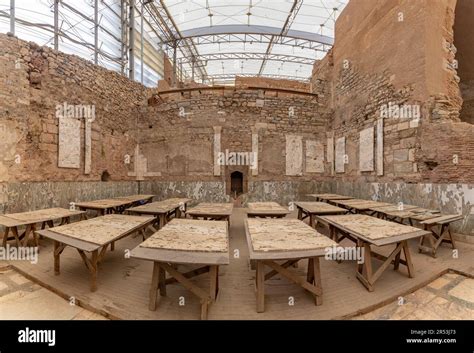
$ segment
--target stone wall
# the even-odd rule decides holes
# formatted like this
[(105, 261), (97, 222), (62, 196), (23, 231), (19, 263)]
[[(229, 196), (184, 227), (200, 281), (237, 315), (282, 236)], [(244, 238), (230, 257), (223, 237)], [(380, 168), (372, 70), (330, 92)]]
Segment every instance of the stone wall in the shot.
[(455, 11), (454, 34), (454, 43), (457, 50), (456, 57), (459, 66), (458, 70), (458, 74), (460, 78), (460, 85), (463, 101), (460, 120), (474, 125), (474, 35), (472, 34), (474, 23), (474, 2), (469, 0), (458, 0)]
[[(320, 94), (322, 102), (332, 110), (331, 128), (327, 134), (335, 140), (345, 138), (345, 151), (335, 158), (344, 158), (343, 168), (334, 174), (336, 179), (372, 182), (376, 180), (385, 182), (396, 181), (412, 182), (425, 181), (449, 183), (472, 182), (474, 177), (470, 155), (474, 141), (472, 125), (461, 122), (459, 117), (462, 103), (459, 87), (459, 74), (469, 80), (474, 69), (471, 60), (465, 60), (456, 72), (455, 61), (454, 33), (456, 0), (436, 1), (383, 0), (375, 2), (349, 2), (336, 23), (336, 38), (334, 47), (324, 59), (315, 63), (311, 85), (312, 92)], [(473, 37), (463, 29), (473, 5), (463, 1), (460, 12), (460, 38), (465, 38), (459, 45), (464, 48), (456, 53), (469, 57), (472, 47), (467, 48)], [(364, 130), (373, 128), (376, 132), (370, 141), (374, 146), (368, 155), (361, 155), (363, 149), (359, 140)], [(365, 162), (372, 164), (372, 168), (360, 169)], [(464, 112), (469, 111), (469, 101), (465, 101)]]
[[(124, 163), (124, 155), (132, 155), (135, 147), (137, 121), (142, 117), (142, 108), (146, 103), (148, 90), (139, 83), (132, 82), (119, 74), (94, 65), (87, 61), (75, 56), (57, 52), (47, 47), (42, 47), (0, 34), (0, 59), (3, 64), (0, 68), (2, 103), (0, 109), (0, 127), (1, 141), (9, 143), (0, 162), (0, 182), (44, 181), (56, 181), (100, 180), (103, 172), (108, 171), (112, 180), (133, 179), (128, 177), (129, 166)], [(91, 123), (90, 142), (86, 143), (85, 124), (87, 119), (83, 116), (67, 117), (63, 118), (77, 121), (78, 127), (64, 133), (65, 159), (72, 158), (71, 154), (78, 155), (71, 167), (65, 168), (59, 167), (64, 161), (58, 160), (59, 127), (58, 106), (64, 109), (65, 116), (70, 108), (80, 113), (76, 108), (83, 105), (95, 113)], [(91, 145), (90, 171), (86, 166), (87, 160), (86, 155), (87, 145)], [(73, 146), (76, 138), (79, 144)]]
[(310, 84), (304, 82), (293, 80), (280, 79), (276, 79), (261, 77), (248, 77), (236, 76), (235, 81), (235, 86), (239, 88), (252, 87), (277, 88), (283, 89), (296, 90), (308, 92), (310, 91)]
[(453, 184), (431, 183), (379, 182), (370, 183), (355, 181), (350, 182), (338, 181), (332, 185), (332, 192), (343, 194), (351, 195), (355, 197), (368, 198), (379, 201), (399, 204), (400, 203), (411, 205), (415, 205), (430, 209), (439, 209), (448, 214), (461, 214), (465, 217), (458, 222), (452, 223), (451, 228), (453, 232), (467, 236), (474, 237), (474, 184)]
[[(324, 169), (317, 173), (310, 167), (311, 151), (312, 144), (307, 146), (306, 141), (324, 141), (329, 116), (326, 108), (320, 104), (317, 96), (266, 90), (224, 88), (220, 89), (204, 89), (157, 95), (151, 102), (148, 112), (148, 120), (140, 125), (140, 153), (147, 164), (145, 175), (153, 176), (156, 180), (165, 180), (171, 178), (175, 180), (218, 180), (226, 181), (230, 170), (234, 170), (237, 166), (227, 165), (214, 170), (215, 138), (218, 130), (220, 143), (216, 151), (242, 152), (247, 153), (258, 152), (258, 166), (254, 172), (247, 168), (249, 180), (306, 180), (324, 177)], [(293, 153), (295, 157), (301, 159), (301, 173), (293, 176), (287, 174), (286, 153)], [(301, 138), (302, 146), (296, 150), (286, 149), (286, 136), (294, 136)]]

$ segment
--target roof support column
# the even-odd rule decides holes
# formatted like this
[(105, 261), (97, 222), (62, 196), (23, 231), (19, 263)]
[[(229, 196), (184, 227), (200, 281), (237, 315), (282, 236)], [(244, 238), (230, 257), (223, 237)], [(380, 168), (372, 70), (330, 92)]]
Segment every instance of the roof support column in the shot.
[(15, 0), (10, 0), (10, 31), (14, 36), (15, 32)]
[(59, 0), (54, 0), (53, 12), (54, 14), (54, 35), (53, 42), (54, 48), (56, 51), (59, 50)]
[(177, 87), (177, 53), (178, 41), (174, 41), (173, 44), (173, 64), (172, 62), (173, 68), (172, 83), (172, 87)]
[[(98, 17), (98, 0), (95, 0), (94, 3), (94, 62), (97, 66), (98, 62), (98, 50), (99, 42), (98, 38), (99, 34)], [(55, 4), (57, 1), (55, 0)]]
[(132, 80), (136, 79), (135, 78), (135, 63), (134, 61), (135, 55), (135, 4), (134, 6), (135, 0), (129, 0), (129, 78)]

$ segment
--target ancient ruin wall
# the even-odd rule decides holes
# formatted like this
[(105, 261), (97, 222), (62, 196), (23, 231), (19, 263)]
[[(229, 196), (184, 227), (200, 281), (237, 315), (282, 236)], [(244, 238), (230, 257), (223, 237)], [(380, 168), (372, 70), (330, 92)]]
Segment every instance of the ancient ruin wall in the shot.
[[(316, 95), (305, 95), (268, 89), (204, 89), (157, 95), (151, 102), (148, 111), (148, 120), (140, 126), (140, 152), (146, 160), (147, 167), (146, 174), (160, 180), (173, 178), (175, 180), (227, 180), (229, 172), (240, 169), (234, 166), (223, 166), (215, 172), (214, 147), (221, 152), (256, 152), (258, 156), (258, 168), (254, 171), (247, 167), (240, 168), (250, 181), (261, 180), (309, 180), (327, 177), (326, 165), (323, 160), (317, 162), (312, 160), (317, 156), (313, 142), (324, 141), (328, 116), (326, 107), (322, 106)], [(302, 163), (295, 166), (295, 173), (289, 170), (287, 154), (291, 154)], [(293, 136), (297, 139), (295, 150), (287, 146), (287, 139)], [(220, 144), (216, 147), (215, 140), (219, 134)], [(316, 170), (314, 164), (318, 164)]]
[(458, 75), (460, 79), (460, 85), (463, 101), (460, 120), (474, 125), (474, 36), (473, 32), (474, 22), (474, 2), (469, 0), (458, 0), (456, 5), (455, 12), (454, 35), (454, 43), (457, 50), (456, 57), (459, 66), (458, 71)]
[[(61, 205), (66, 206), (72, 201), (126, 194), (137, 191), (135, 177), (128, 175), (133, 169), (133, 155), (136, 143), (136, 122), (141, 116), (141, 107), (145, 106), (148, 90), (143, 86), (116, 73), (94, 65), (83, 59), (5, 35), (0, 33), (0, 98), (0, 210), (10, 211), (32, 209)], [(90, 125), (90, 135), (85, 133), (85, 118), (75, 119), (79, 125), (67, 128), (59, 135), (60, 123), (57, 113), (57, 105), (70, 106), (82, 105), (95, 107), (95, 116)], [(104, 171), (108, 171), (110, 183), (101, 183)], [(132, 157), (131, 164), (124, 164), (124, 157), (127, 153)], [(64, 149), (60, 155), (58, 146), (60, 138)], [(90, 160), (86, 155), (90, 144)], [(74, 140), (80, 135), (79, 144)]]
[[(342, 153), (336, 153), (335, 164), (340, 164), (340, 171), (335, 171), (334, 191), (362, 197), (368, 194), (375, 199), (410, 203), (440, 208), (445, 212), (460, 212), (466, 216), (464, 223), (455, 225), (457, 231), (474, 235), (474, 219), (471, 208), (474, 203), (474, 171), (472, 159), (474, 148), (474, 126), (463, 122), (459, 119), (462, 101), (458, 83), (461, 72), (457, 72), (454, 63), (456, 52), (454, 47), (455, 1), (406, 1), (385, 0), (374, 2), (350, 2), (336, 23), (336, 40), (331, 55), (316, 64), (312, 81), (312, 92), (329, 92), (329, 105), (333, 111), (332, 126), (335, 141), (345, 137), (345, 148)], [(394, 106), (419, 107), (420, 119), (407, 118), (402, 119), (396, 113), (382, 119), (381, 108), (390, 104)], [(373, 158), (373, 168), (361, 169), (361, 159), (365, 162)], [(365, 130), (374, 128), (374, 134), (360, 142)], [(373, 150), (361, 149), (368, 141), (373, 144)], [(383, 120), (383, 133), (378, 133), (377, 126)], [(415, 183), (423, 183), (417, 188)]]
[[(3, 62), (0, 71), (2, 86), (1, 122), (3, 127), (2, 141), (14, 142), (1, 162), (0, 175), (1, 181), (19, 182), (26, 181), (64, 181), (101, 180), (102, 173), (106, 170), (110, 173), (111, 180), (128, 180), (129, 165), (124, 164), (124, 155), (128, 154), (133, 155), (135, 145), (136, 123), (141, 116), (140, 108), (146, 104), (147, 89), (138, 83), (132, 82), (117, 73), (104, 69), (78, 57), (57, 52), (47, 47), (40, 47), (33, 43), (29, 43), (4, 35), (0, 35), (0, 57)], [(91, 124), (91, 162), (90, 173), (85, 170), (85, 118), (79, 118), (81, 131), (76, 131), (82, 137), (79, 148), (67, 150), (63, 158), (68, 158), (68, 154), (75, 153), (79, 154), (79, 165), (66, 168), (58, 167), (63, 162), (58, 155), (59, 128), (58, 105), (76, 106), (83, 105), (96, 109)], [(63, 137), (66, 145), (74, 138), (65, 133)], [(14, 156), (19, 157), (19, 163), (15, 163)]]

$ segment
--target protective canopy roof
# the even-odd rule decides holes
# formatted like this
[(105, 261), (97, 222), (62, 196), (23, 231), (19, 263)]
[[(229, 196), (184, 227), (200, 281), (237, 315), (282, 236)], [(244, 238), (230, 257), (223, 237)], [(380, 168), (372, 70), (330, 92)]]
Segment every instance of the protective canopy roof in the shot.
[[(156, 6), (165, 6), (182, 37), (190, 37), (202, 61), (193, 65), (203, 67), (210, 78), (214, 78), (214, 83), (223, 83), (237, 75), (257, 75), (306, 80), (310, 77), (314, 60), (324, 57), (334, 37), (334, 29), (335, 21), (349, 0), (200, 0), (154, 0)], [(289, 45), (285, 45), (273, 35), (273, 44), (268, 52), (270, 35), (279, 34), (284, 30), (302, 39), (293, 40), (282, 38)], [(182, 68), (189, 74), (191, 59), (178, 50), (177, 55), (178, 63), (183, 62)], [(304, 44), (304, 38), (311, 35), (327, 45), (313, 43), (311, 48)], [(261, 31), (269, 34), (266, 38), (253, 34), (237, 33), (245, 30), (249, 32)]]

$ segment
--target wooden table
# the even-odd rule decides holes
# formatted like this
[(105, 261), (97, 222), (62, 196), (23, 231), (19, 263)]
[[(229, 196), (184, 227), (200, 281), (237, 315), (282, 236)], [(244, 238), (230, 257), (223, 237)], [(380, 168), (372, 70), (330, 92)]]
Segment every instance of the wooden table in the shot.
[(281, 218), (286, 216), (290, 211), (276, 202), (248, 202), (248, 208), (247, 213), (248, 217), (272, 218)]
[[(454, 214), (452, 215), (439, 215), (436, 217), (431, 218), (427, 220), (421, 221), (421, 223), (424, 227), (424, 229), (430, 231), (430, 234), (425, 236), (420, 239), (419, 248), (419, 252), (425, 251), (429, 251), (433, 257), (436, 257), (436, 252), (438, 248), (443, 242), (450, 243), (453, 249), (456, 249), (456, 245), (453, 237), (450, 230), (450, 223), (460, 220), (464, 218), (464, 216), (460, 214)], [(424, 245), (425, 241), (429, 242), (429, 246)], [(445, 238), (448, 236), (450, 238)], [(438, 227), (438, 230), (435, 229)]]
[(151, 215), (155, 216), (158, 220), (158, 229), (161, 229), (172, 217), (179, 218), (181, 217), (182, 213), (186, 212), (187, 204), (192, 201), (192, 199), (186, 198), (173, 198), (165, 200), (149, 203), (144, 205), (127, 209), (128, 214), (140, 214)]
[(399, 210), (395, 205), (393, 208), (375, 208), (373, 209), (376, 213), (378, 217), (384, 219), (404, 224), (407, 219), (409, 225), (413, 225), (413, 221), (421, 221), (440, 216), (440, 211), (436, 210), (430, 210), (415, 206), (409, 207), (411, 206), (406, 207), (405, 206), (403, 210)]
[[(338, 246), (334, 241), (321, 234), (300, 220), (292, 219), (267, 219), (247, 218), (245, 222), (245, 227), (250, 259), (256, 262), (256, 286), (257, 312), (264, 312), (264, 282), (278, 274), (300, 286), (306, 290), (314, 297), (316, 305), (322, 305), (322, 288), (319, 258), (326, 255), (326, 248)], [(292, 265), (303, 259), (308, 259), (308, 266), (306, 278), (301, 278), (289, 269)], [(271, 272), (265, 273), (265, 266), (270, 267)]]
[(153, 199), (155, 195), (145, 194), (137, 194), (139, 195), (134, 195), (114, 198), (114, 199), (121, 200), (129, 202), (129, 207), (139, 206), (140, 205), (152, 202)]
[(353, 197), (335, 194), (327, 193), (323, 193), (319, 194), (307, 194), (307, 196), (316, 198), (316, 201), (320, 201), (337, 200), (345, 200), (354, 199)]
[(391, 206), (395, 206), (392, 204), (383, 202), (367, 200), (358, 199), (348, 200), (334, 200), (330, 199), (329, 202), (345, 208), (349, 210), (350, 212), (355, 213), (363, 213), (374, 214), (375, 212), (370, 209), (376, 207)]
[(323, 202), (305, 202), (299, 201), (294, 203), (296, 204), (298, 211), (298, 219), (303, 220), (309, 217), (309, 225), (315, 229), (317, 225), (317, 220), (316, 216), (338, 214), (345, 214), (349, 212), (347, 209), (342, 208)]
[(191, 216), (193, 219), (214, 220), (226, 220), (230, 227), (230, 217), (232, 213), (233, 209), (233, 203), (201, 203), (185, 212), (186, 214)]
[[(131, 257), (153, 261), (153, 270), (149, 300), (149, 310), (156, 310), (157, 304), (157, 292), (159, 288), (161, 296), (166, 296), (166, 285), (178, 282), (199, 298), (201, 303), (201, 319), (207, 319), (208, 309), (210, 303), (215, 301), (218, 293), (219, 285), (218, 277), (219, 266), (229, 264), (229, 237), (226, 221), (211, 221), (184, 219), (175, 218), (131, 252)], [(210, 287), (208, 291), (203, 290), (189, 279), (207, 272), (210, 274)], [(183, 265), (200, 266), (183, 274), (177, 270), (177, 265)], [(166, 272), (172, 277), (166, 279)]]
[(127, 208), (131, 207), (140, 203), (148, 203), (152, 201), (154, 195), (133, 195), (131, 196), (114, 198), (75, 203), (75, 207), (77, 207), (81, 210), (87, 211), (88, 210), (92, 210), (96, 211), (98, 215), (102, 215), (116, 213), (121, 213)]
[[(5, 232), (3, 236), (2, 246), (6, 248), (7, 240), (15, 239), (17, 247), (23, 246), (27, 246), (29, 239), (29, 235), (32, 234), (36, 246), (39, 246), (39, 241), (35, 234), (37, 224), (41, 223), (41, 229), (45, 229), (47, 227), (54, 227), (54, 221), (59, 220), (61, 225), (70, 223), (71, 217), (76, 216), (82, 216), (86, 213), (82, 211), (73, 211), (62, 208), (49, 208), (51, 209), (46, 209), (12, 214), (0, 215), (0, 225), (5, 226)], [(20, 235), (19, 228), (23, 226), (27, 227)], [(13, 236), (9, 238), (8, 236), (11, 231)]]
[[(98, 263), (103, 259), (109, 244), (112, 251), (114, 242), (136, 232), (140, 232), (144, 238), (145, 228), (154, 221), (154, 217), (137, 216), (114, 214), (107, 215), (49, 229), (37, 231), (37, 233), (54, 241), (54, 269), (55, 275), (60, 275), (60, 256), (67, 245), (78, 250), (80, 255), (91, 275), (90, 286), (91, 291), (97, 291)], [(86, 252), (91, 254), (90, 258), (87, 257)]]
[[(319, 217), (330, 225), (330, 237), (339, 243), (342, 239), (347, 238), (355, 242), (358, 247), (363, 247), (364, 251), (364, 260), (363, 264), (358, 264), (356, 275), (359, 280), (369, 291), (373, 291), (375, 283), (386, 269), (393, 263), (394, 265), (394, 270), (398, 270), (401, 264), (407, 267), (409, 278), (414, 277), (414, 270), (408, 245), (408, 240), (418, 238), (430, 234), (430, 232), (409, 226), (384, 220), (366, 215), (356, 214), (349, 215), (323, 216)], [(395, 249), (387, 256), (376, 253), (371, 250), (371, 245), (378, 246), (385, 246), (394, 245)], [(384, 261), (382, 264), (374, 273), (372, 269), (372, 258)], [(402, 249), (404, 254), (404, 261), (401, 257)]]

